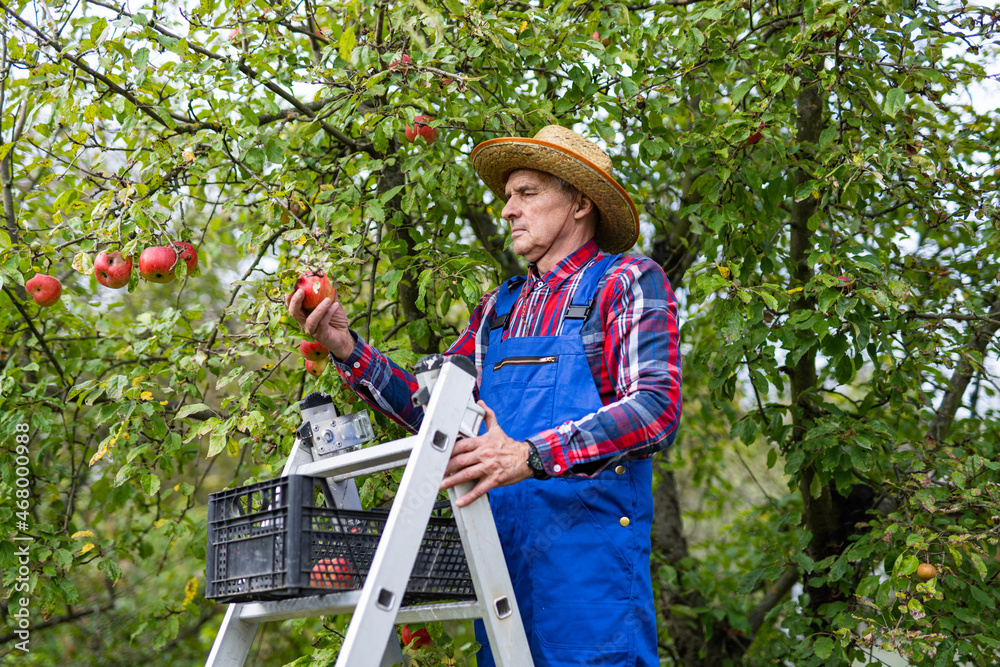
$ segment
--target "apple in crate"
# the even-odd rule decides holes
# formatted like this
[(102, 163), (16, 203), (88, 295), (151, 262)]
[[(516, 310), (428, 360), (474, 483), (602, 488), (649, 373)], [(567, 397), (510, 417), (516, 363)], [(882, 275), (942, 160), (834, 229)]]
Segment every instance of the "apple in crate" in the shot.
[(354, 589), (354, 568), (346, 558), (337, 558), (322, 558), (313, 565), (310, 575), (310, 586), (316, 588), (341, 589)]

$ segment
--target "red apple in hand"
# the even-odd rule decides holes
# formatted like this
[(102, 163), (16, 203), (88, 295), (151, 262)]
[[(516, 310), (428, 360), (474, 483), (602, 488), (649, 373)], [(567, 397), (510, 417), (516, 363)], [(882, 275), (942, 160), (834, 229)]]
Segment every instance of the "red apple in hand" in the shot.
[(300, 274), (294, 289), (303, 291), (305, 295), (301, 304), (303, 312), (308, 313), (314, 309), (326, 298), (336, 299), (336, 290), (331, 284), (323, 271), (319, 270)]
[(39, 306), (44, 307), (49, 307), (55, 304), (60, 298), (62, 290), (61, 282), (55, 277), (45, 274), (37, 274), (25, 283), (25, 288)]
[(115, 251), (110, 253), (104, 252), (98, 254), (94, 263), (94, 274), (99, 284), (107, 287), (117, 289), (127, 286), (130, 280), (133, 265), (132, 258), (122, 258), (120, 251)]
[(305, 360), (305, 367), (307, 372), (311, 375), (317, 377), (321, 376), (326, 369), (329, 361), (325, 358), (320, 360), (314, 361), (309, 359)]
[(401, 632), (403, 644), (406, 646), (410, 646), (415, 649), (431, 646), (432, 642), (429, 632), (426, 628), (421, 628), (413, 632), (408, 625), (404, 625)]
[(314, 587), (336, 589), (354, 589), (354, 570), (350, 562), (344, 558), (323, 558), (316, 562), (310, 573), (310, 586)]
[(304, 358), (310, 361), (317, 362), (326, 359), (329, 353), (327, 349), (319, 343), (312, 341), (302, 340), (299, 347), (301, 353)]

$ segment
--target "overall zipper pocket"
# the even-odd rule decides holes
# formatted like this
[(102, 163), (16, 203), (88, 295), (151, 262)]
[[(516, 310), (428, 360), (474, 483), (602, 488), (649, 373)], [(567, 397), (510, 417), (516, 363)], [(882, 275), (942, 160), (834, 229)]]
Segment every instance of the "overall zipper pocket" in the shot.
[(493, 371), (497, 371), (505, 366), (524, 365), (537, 365), (548, 364), (557, 362), (557, 356), (553, 355), (551, 356), (529, 356), (509, 357), (495, 363), (493, 367)]

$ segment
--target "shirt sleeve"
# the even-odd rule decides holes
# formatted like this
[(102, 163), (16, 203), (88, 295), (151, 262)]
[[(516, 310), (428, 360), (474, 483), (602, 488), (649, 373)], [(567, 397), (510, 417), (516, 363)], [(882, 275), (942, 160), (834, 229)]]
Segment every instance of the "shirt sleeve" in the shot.
[(594, 378), (601, 377), (598, 388), (605, 406), (578, 420), (566, 422), (527, 439), (538, 451), (545, 469), (552, 476), (582, 475), (591, 477), (617, 460), (643, 458), (669, 447), (674, 441), (681, 410), (681, 369), (676, 299), (660, 266), (647, 258), (634, 258), (632, 262), (620, 266), (602, 292), (596, 310), (603, 315), (603, 340), (598, 336), (601, 354), (588, 355), (592, 364), (597, 360), (604, 364), (604, 369), (592, 368)]
[[(409, 432), (414, 433), (418, 430), (423, 418), (423, 409), (412, 405), (411, 398), (418, 386), (415, 376), (401, 367), (378, 350), (364, 341), (352, 330), (356, 345), (350, 355), (343, 362), (330, 355), (341, 377), (361, 399), (373, 408), (393, 419)], [(446, 355), (460, 354), (469, 357), (475, 362), (476, 340), (485, 309), (495, 291), (485, 295), (471, 315), (465, 331), (446, 351)]]

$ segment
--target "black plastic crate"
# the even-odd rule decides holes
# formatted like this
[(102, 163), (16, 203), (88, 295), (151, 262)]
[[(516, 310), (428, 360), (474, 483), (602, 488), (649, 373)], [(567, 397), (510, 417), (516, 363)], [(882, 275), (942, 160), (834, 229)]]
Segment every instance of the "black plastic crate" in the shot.
[[(389, 513), (381, 510), (341, 510), (334, 508), (326, 481), (319, 477), (293, 475), (210, 494), (208, 536), (206, 597), (227, 602), (282, 599), (362, 588)], [(433, 516), (428, 523), (408, 585), (403, 604), (448, 600), (474, 599), (475, 595), (464, 552), (454, 519)]]

